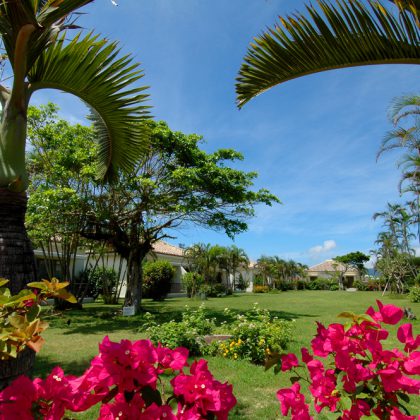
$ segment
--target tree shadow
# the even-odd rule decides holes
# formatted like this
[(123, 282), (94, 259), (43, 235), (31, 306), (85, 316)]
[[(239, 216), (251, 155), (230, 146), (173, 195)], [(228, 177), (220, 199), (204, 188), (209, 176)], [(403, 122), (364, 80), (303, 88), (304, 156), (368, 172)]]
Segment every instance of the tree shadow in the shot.
[(37, 355), (34, 367), (33, 373), (33, 377), (40, 377), (44, 378), (50, 374), (53, 368), (58, 365), (62, 368), (66, 375), (70, 374), (75, 375), (79, 375), (83, 374), (90, 364), (91, 358), (80, 359), (76, 361), (72, 360), (70, 361), (62, 360), (58, 363), (56, 358), (41, 355)]

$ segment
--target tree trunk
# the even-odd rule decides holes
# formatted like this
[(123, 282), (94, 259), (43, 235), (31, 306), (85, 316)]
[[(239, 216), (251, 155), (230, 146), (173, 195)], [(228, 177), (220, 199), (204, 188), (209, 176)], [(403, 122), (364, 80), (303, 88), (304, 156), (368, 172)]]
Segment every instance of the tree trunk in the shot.
[(10, 280), (9, 287), (12, 293), (16, 293), (25, 287), (28, 282), (36, 281), (36, 267), (34, 254), (31, 243), (27, 235), (24, 223), (27, 203), (26, 193), (17, 193), (4, 188), (0, 188), (0, 277)]
[(143, 272), (142, 263), (148, 251), (141, 249), (131, 250), (128, 262), (128, 276), (126, 293), (125, 297), (124, 306), (135, 306), (136, 313), (140, 310), (141, 306), (142, 294)]

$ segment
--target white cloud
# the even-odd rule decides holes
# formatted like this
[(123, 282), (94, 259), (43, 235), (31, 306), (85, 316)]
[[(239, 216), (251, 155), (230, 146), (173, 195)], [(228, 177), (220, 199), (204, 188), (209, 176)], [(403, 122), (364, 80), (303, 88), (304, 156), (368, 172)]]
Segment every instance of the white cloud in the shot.
[(325, 240), (322, 245), (318, 245), (313, 247), (309, 250), (310, 255), (315, 256), (326, 253), (331, 250), (337, 247), (335, 240)]

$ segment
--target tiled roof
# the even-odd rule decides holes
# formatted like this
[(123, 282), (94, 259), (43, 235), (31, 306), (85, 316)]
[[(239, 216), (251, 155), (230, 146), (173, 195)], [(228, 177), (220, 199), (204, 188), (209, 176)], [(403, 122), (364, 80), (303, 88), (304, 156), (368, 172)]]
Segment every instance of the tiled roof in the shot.
[[(345, 267), (342, 264), (330, 259), (323, 262), (319, 264), (312, 266), (307, 271), (326, 272), (345, 271)], [(352, 272), (356, 270), (350, 269), (349, 268), (348, 272)]]
[(163, 241), (157, 241), (153, 246), (153, 252), (166, 255), (183, 256), (184, 256), (184, 250), (181, 248), (167, 243)]

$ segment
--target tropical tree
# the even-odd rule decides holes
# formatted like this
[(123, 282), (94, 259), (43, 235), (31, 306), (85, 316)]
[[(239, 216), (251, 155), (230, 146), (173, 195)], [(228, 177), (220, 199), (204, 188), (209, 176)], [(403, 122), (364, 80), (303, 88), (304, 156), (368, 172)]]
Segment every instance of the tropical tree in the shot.
[(314, 73), (328, 70), (355, 66), (377, 64), (420, 64), (419, 0), (389, 0), (390, 7), (380, 0), (372, 0), (367, 3), (360, 0), (340, 0), (332, 1), (318, 0), (319, 11), (313, 4), (305, 7), (310, 18), (298, 12), (290, 16), (280, 17), (280, 22), (259, 36), (252, 42), (239, 72), (236, 87), (238, 107), (241, 107), (252, 98), (274, 86), (292, 79)]
[[(142, 73), (129, 56), (120, 57), (117, 45), (90, 33), (86, 35), (79, 33), (69, 42), (66, 30), (76, 27), (70, 15), (94, 0), (8, 0), (0, 2), (0, 17), (1, 37), (12, 74), (0, 84), (0, 101), (2, 108), (0, 128), (0, 276), (11, 280), (11, 288), (14, 293), (30, 281), (35, 281), (35, 269), (33, 252), (24, 227), (24, 220), (26, 209), (28, 179), (25, 158), (28, 107), (32, 94), (41, 89), (53, 88), (76, 95), (89, 105), (97, 132), (96, 137), (98, 147), (97, 176), (103, 178), (112, 178), (118, 168), (130, 170), (144, 148), (145, 138), (141, 122), (147, 115), (147, 110), (143, 103), (146, 97), (143, 87), (132, 87), (132, 83), (142, 77)], [(10, 86), (5, 85), (10, 80)]]
[(359, 251), (355, 251), (344, 255), (335, 257), (333, 260), (338, 263), (343, 268), (339, 270), (339, 286), (342, 290), (344, 283), (344, 279), (345, 273), (352, 269), (356, 270), (360, 278), (366, 270), (364, 264), (369, 261), (370, 257)]
[(228, 276), (232, 275), (232, 289), (234, 292), (235, 288), (236, 275), (239, 269), (242, 268), (247, 269), (250, 261), (244, 249), (238, 247), (234, 245), (226, 248), (226, 260), (227, 264)]

